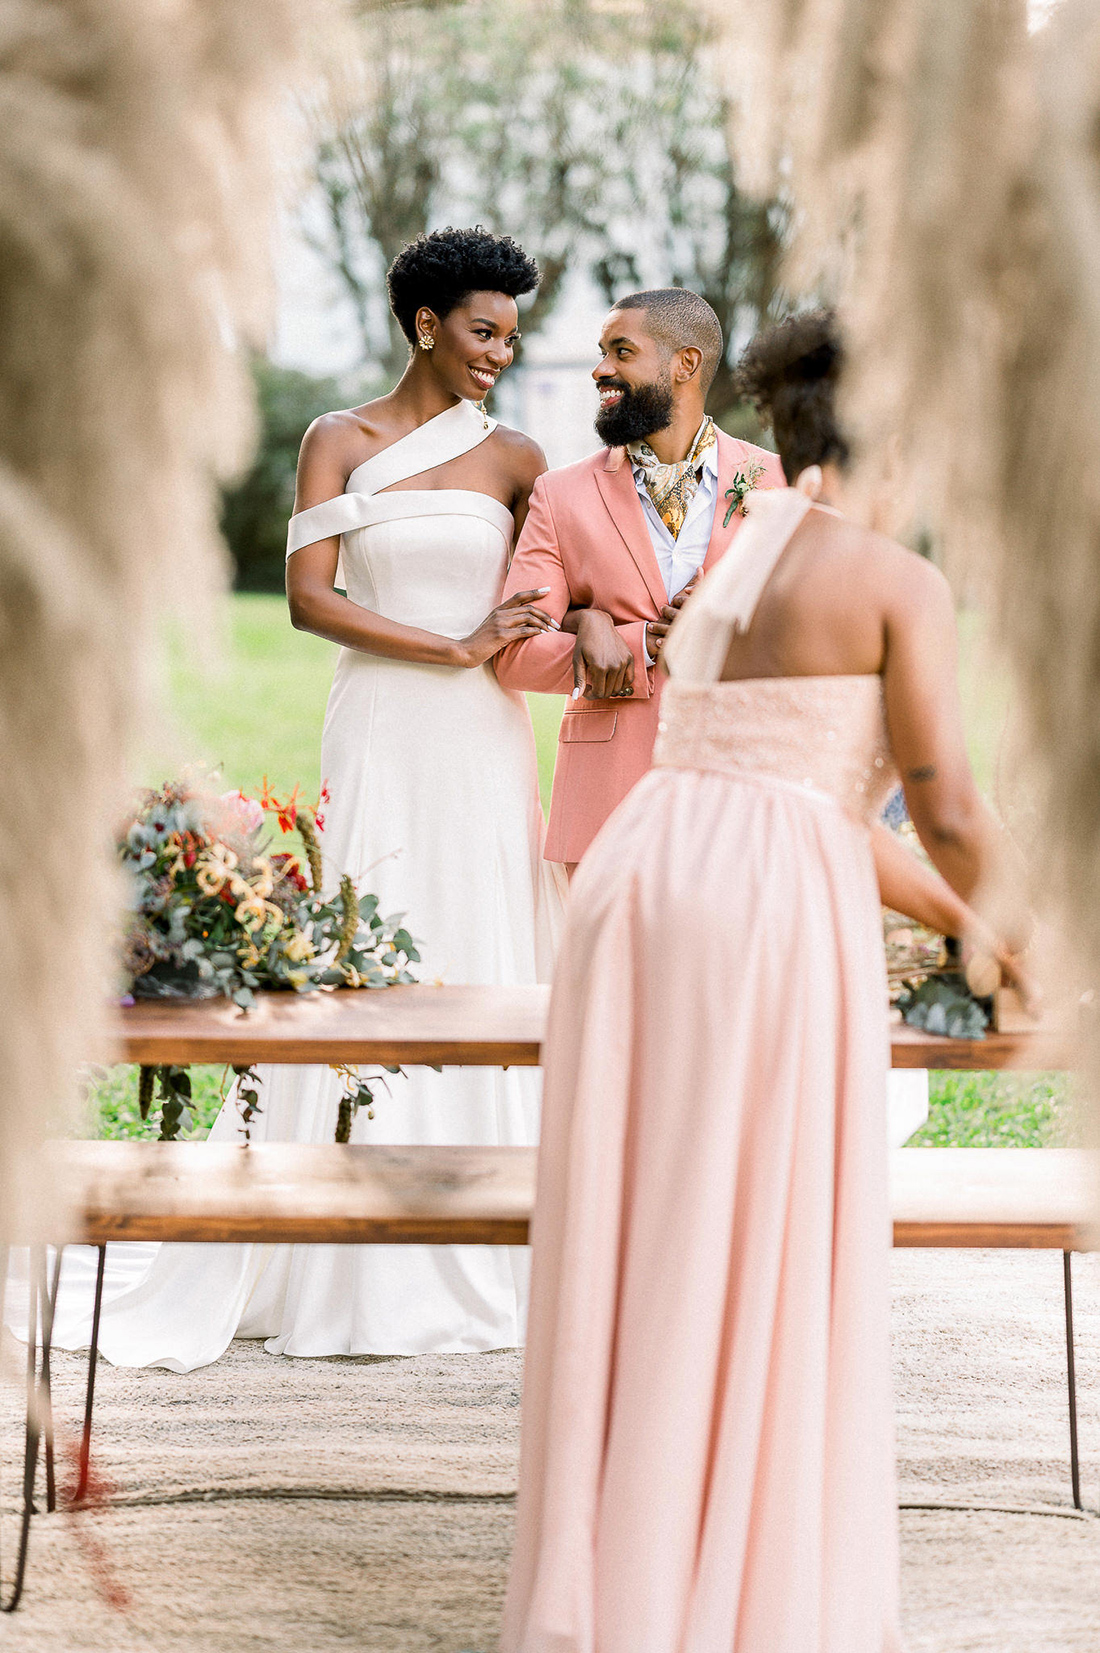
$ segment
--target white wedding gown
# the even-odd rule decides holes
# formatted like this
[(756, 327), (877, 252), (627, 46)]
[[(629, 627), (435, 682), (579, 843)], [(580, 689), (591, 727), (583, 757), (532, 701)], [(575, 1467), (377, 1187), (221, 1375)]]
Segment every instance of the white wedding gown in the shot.
[[(321, 770), (331, 792), (322, 839), (329, 876), (345, 871), (379, 897), (383, 915), (402, 911), (423, 952), (422, 980), (507, 985), (548, 981), (564, 891), (563, 871), (542, 859), (543, 830), (532, 728), (524, 698), (499, 686), (489, 662), (473, 670), (418, 664), (341, 649), (326, 711)], [(526, 1248), (394, 1246), (170, 1246), (157, 1248), (143, 1279), (132, 1281), (152, 1248), (113, 1246), (99, 1346), (114, 1364), (189, 1370), (217, 1359), (234, 1337), (263, 1338), (272, 1353), (302, 1356), (478, 1351), (520, 1344), (524, 1338), (529, 1260)], [(340, 531), (342, 575), (350, 600), (401, 622), (455, 638), (469, 634), (501, 598), (513, 526), (511, 512), (487, 494), (455, 489), (380, 491), (468, 452), (490, 433), (479, 411), (462, 401), (353, 471), (344, 495), (292, 518), (288, 552)], [(533, 1070), (411, 1068), (379, 1094), (373, 1122), (361, 1110), (352, 1129), (356, 1143), (534, 1145), (538, 1139), (541, 1074)], [(264, 1067), (261, 1117), (252, 1126), (252, 1140), (331, 1142), (342, 1083), (330, 1069)], [(54, 1344), (73, 1349), (89, 1342), (91, 1278), (87, 1255), (72, 1258), (55, 1325)], [(212, 1140), (235, 1140), (241, 1124), (231, 1097), (211, 1130)]]

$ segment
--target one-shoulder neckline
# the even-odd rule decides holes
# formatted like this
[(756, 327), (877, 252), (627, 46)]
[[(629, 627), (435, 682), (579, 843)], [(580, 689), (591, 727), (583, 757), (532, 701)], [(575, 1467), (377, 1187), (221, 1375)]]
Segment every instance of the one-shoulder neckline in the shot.
[(375, 501), (406, 496), (412, 497), (439, 496), (450, 494), (467, 495), (489, 501), (511, 515), (511, 508), (502, 501), (482, 490), (457, 488), (421, 489), (409, 489), (398, 486), (391, 486), (386, 489), (374, 492), (371, 497)]
[(506, 539), (511, 539), (515, 526), (511, 509), (495, 497), (481, 491), (466, 489), (407, 489), (399, 488), (369, 495), (344, 495), (345, 499), (360, 501), (362, 508), (358, 526), (367, 527), (383, 522), (421, 516), (460, 515), (474, 515), (493, 523)]
[(354, 479), (371, 470), (381, 471), (386, 480), (369, 482), (362, 491), (377, 494), (404, 480), (438, 468), (479, 446), (496, 428), (496, 422), (479, 413), (468, 400), (462, 399), (387, 445), (352, 469), (345, 483), (345, 492), (360, 491), (353, 485)]

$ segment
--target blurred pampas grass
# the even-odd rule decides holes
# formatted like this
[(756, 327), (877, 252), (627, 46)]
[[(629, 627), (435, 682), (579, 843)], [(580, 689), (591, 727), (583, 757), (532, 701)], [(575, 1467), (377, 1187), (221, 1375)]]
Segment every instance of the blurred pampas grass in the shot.
[[(787, 272), (792, 287), (825, 292), (839, 306), (850, 348), (844, 410), (859, 449), (859, 479), (869, 494), (900, 468), (916, 509), (935, 530), (949, 571), (989, 606), (1015, 679), (1023, 765), (1038, 800), (1043, 895), (1056, 903), (1078, 980), (1100, 986), (1100, 477), (1100, 11), (1093, 0), (1062, 0), (1032, 32), (1023, 0), (710, 0), (723, 37), (725, 72), (734, 107), (734, 139), (747, 181), (762, 194), (781, 187), (791, 197), (795, 230)], [(1094, 1077), (1100, 1081), (1100, 1034), (1094, 1041)]]
[(43, 1133), (63, 1128), (71, 1110), (77, 1065), (94, 1053), (102, 999), (113, 986), (108, 942), (116, 896), (107, 845), (124, 797), (127, 763), (150, 701), (160, 621), (165, 614), (199, 614), (223, 584), (225, 569), (216, 520), (218, 482), (241, 468), (252, 441), (252, 406), (242, 347), (263, 337), (270, 315), (272, 225), (281, 170), (278, 127), (308, 46), (305, 31), (321, 27), (325, 10), (273, 0), (0, 0), (0, 504), (0, 1238), (14, 1234), (42, 1196), (29, 1185), (26, 1154)]

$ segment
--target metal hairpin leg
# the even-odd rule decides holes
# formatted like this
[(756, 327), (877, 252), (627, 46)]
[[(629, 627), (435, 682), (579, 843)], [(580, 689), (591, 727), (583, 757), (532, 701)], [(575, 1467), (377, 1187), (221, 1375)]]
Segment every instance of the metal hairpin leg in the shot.
[(1083, 1510), (1080, 1489), (1080, 1472), (1074, 1347), (1071, 1251), (1063, 1251), (1063, 1266), (1069, 1415), (1072, 1495), (1074, 1507), (1078, 1510)]
[(98, 1258), (91, 1337), (88, 1360), (88, 1372), (84, 1419), (79, 1460), (78, 1479), (72, 1502), (75, 1508), (83, 1502), (88, 1488), (90, 1469), (90, 1454), (99, 1338), (106, 1258), (106, 1245), (98, 1247)]
[[(47, 1476), (47, 1507), (53, 1511), (56, 1501), (52, 1409), (50, 1389), (50, 1350), (61, 1263), (61, 1251), (57, 1251), (51, 1283), (47, 1271), (46, 1247), (33, 1247), (30, 1254), (31, 1262), (28, 1290), (26, 1390), (26, 1420), (23, 1479), (23, 1499), (15, 1574), (8, 1600), (4, 1601), (0, 1590), (0, 1612), (13, 1613), (22, 1598), (26, 1573), (31, 1517), (36, 1511), (34, 1495), (40, 1444), (44, 1444)], [(1, 1257), (4, 1281), (7, 1273), (7, 1249)], [(38, 1346), (39, 1325), (42, 1332), (40, 1361)]]

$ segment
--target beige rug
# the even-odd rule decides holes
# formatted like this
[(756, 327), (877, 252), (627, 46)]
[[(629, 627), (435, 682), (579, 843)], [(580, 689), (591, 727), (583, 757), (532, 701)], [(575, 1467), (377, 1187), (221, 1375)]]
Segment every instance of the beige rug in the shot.
[[(0, 1653), (71, 1649), (75, 1653), (237, 1653), (266, 1647), (313, 1653), (345, 1647), (385, 1653), (488, 1653), (494, 1648), (511, 1533), (521, 1369), (516, 1354), (318, 1361), (274, 1359), (242, 1343), (216, 1366), (187, 1376), (101, 1369), (97, 1410), (98, 1463), (118, 1489), (108, 1509), (84, 1517), (40, 1516), (34, 1524), (28, 1591), (18, 1615), (0, 1622)], [(903, 1503), (1000, 1506), (973, 1512), (910, 1508), (902, 1513), (905, 1626), (909, 1653), (1093, 1653), (1100, 1644), (1100, 1520), (1070, 1514), (1060, 1256), (1047, 1254), (909, 1252), (895, 1254), (898, 1425)], [(1076, 1259), (1078, 1365), (1085, 1502), (1100, 1508), (1100, 1258)], [(19, 1396), (0, 1395), (4, 1572), (12, 1560)], [(80, 1413), (82, 1362), (57, 1356), (57, 1405), (71, 1436)], [(104, 1599), (113, 1584), (130, 1594), (125, 1612)], [(1058, 1515), (1000, 1513), (1015, 1508), (1061, 1510)]]

